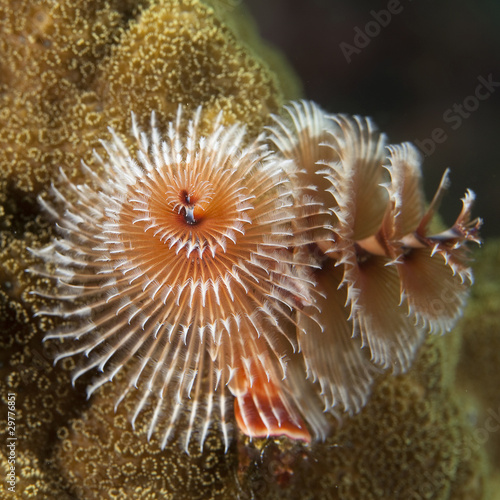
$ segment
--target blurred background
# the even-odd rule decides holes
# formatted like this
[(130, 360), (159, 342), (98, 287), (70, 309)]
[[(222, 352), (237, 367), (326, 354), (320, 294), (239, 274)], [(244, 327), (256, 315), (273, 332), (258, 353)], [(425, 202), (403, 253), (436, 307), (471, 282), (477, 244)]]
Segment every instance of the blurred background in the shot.
[(302, 81), (304, 97), (315, 101), (328, 111), (371, 116), (392, 142), (414, 141), (426, 156), (423, 165), (426, 195), (430, 200), (445, 169), (450, 166), (452, 184), (440, 211), (447, 223), (452, 224), (461, 209), (460, 199), (468, 187), (476, 191), (477, 201), (472, 215), (484, 218), (483, 237), (500, 236), (500, 0), (474, 2), (463, 0), (385, 0), (381, 1), (313, 0), (244, 0), (254, 17), (262, 37), (281, 49)]

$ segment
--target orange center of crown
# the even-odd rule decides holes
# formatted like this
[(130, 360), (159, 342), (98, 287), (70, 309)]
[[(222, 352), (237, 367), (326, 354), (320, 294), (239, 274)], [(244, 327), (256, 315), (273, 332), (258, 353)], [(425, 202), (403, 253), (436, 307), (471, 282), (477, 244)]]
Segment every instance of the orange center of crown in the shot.
[(202, 221), (205, 210), (204, 206), (207, 203), (200, 203), (199, 196), (191, 193), (184, 189), (182, 189), (180, 193), (180, 208), (179, 213), (183, 218), (185, 222), (190, 225), (194, 225), (198, 224)]

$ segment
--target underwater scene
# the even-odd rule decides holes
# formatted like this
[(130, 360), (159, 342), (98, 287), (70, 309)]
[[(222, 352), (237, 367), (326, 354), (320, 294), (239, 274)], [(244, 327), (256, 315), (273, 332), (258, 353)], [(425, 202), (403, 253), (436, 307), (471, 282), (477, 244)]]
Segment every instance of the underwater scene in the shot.
[(379, 2), (335, 0), (0, 0), (0, 420), (2, 424), (0, 499), (165, 499), (500, 500), (500, 188), (498, 143), (500, 103), (500, 4), (493, 2), (385, 0)]

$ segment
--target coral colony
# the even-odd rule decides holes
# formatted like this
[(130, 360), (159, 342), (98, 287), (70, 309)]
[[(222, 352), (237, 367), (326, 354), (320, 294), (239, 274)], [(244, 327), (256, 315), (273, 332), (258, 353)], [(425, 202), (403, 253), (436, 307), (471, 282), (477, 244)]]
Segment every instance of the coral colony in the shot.
[(429, 206), (423, 197), (419, 152), (409, 143), (391, 147), (369, 118), (327, 114), (312, 102), (292, 102), (257, 138), (248, 137), (242, 124), (224, 125), (221, 113), (207, 136), (199, 135), (202, 108), (188, 118), (180, 107), (175, 121), (160, 133), (153, 113), (150, 132), (141, 132), (133, 116), (132, 138), (136, 143), (136, 154), (114, 133), (105, 145), (106, 157), (96, 156), (102, 168), (99, 174), (83, 164), (86, 183), (76, 186), (61, 172), (60, 189), (52, 187), (53, 201), (39, 200), (56, 222), (61, 236), (43, 250), (31, 250), (54, 270), (37, 272), (55, 280), (57, 293), (43, 296), (54, 300), (54, 308), (38, 312), (65, 320), (45, 337), (62, 341), (57, 360), (75, 355), (79, 363), (73, 374), (73, 382), (86, 372), (98, 373), (87, 389), (89, 395), (121, 371), (125, 373), (125, 385), (117, 389), (117, 405), (126, 397), (133, 399), (132, 424), (144, 408), (152, 408), (149, 435), (158, 431), (162, 447), (178, 432), (185, 446), (196, 436), (202, 447), (210, 424), (219, 425), (227, 448), (231, 438), (233, 415), (240, 430), (251, 437), (284, 436), (303, 441), (325, 437), (329, 429), (325, 412), (355, 414), (366, 402), (376, 375), (385, 369), (396, 373), (408, 370), (426, 334), (450, 331), (463, 309), (473, 274), (467, 264), (467, 241), (479, 242), (480, 219), (469, 219), (474, 193), (466, 191), (461, 212), (451, 228), (435, 233), (432, 221), (449, 180), (447, 170)]

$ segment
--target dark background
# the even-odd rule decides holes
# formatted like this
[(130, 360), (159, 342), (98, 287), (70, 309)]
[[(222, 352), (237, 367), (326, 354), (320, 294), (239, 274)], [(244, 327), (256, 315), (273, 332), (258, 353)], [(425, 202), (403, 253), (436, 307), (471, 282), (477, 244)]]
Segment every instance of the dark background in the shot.
[[(427, 198), (431, 198), (445, 168), (450, 167), (452, 187), (444, 199), (441, 212), (446, 222), (452, 224), (461, 207), (460, 199), (468, 187), (476, 191), (477, 201), (473, 214), (484, 219), (483, 236), (500, 235), (500, 126), (500, 85), (482, 102), (467, 98), (474, 95), (480, 76), (500, 83), (500, 0), (467, 1), (395, 0), (375, 1), (319, 0), (245, 0), (245, 4), (255, 18), (261, 35), (283, 51), (303, 83), (304, 97), (315, 101), (328, 111), (371, 116), (393, 143), (429, 139), (436, 128), (442, 129), (434, 148), (427, 142), (427, 154), (423, 166)], [(386, 27), (376, 26), (372, 12), (387, 11), (390, 6), (399, 13), (392, 15)], [(368, 31), (370, 35), (364, 49), (355, 44), (355, 34)], [(469, 113), (464, 107), (467, 118), (460, 116), (453, 106), (463, 104), (479, 107)], [(348, 62), (340, 44), (347, 44), (355, 49)]]

